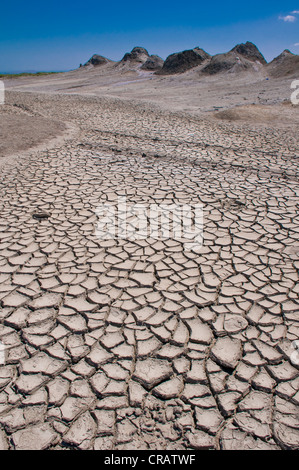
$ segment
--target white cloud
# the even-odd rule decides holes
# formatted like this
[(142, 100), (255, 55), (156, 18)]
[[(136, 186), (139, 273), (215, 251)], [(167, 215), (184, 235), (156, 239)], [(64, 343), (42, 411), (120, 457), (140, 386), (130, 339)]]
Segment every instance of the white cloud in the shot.
[(299, 14), (299, 10), (295, 10), (290, 13), (294, 15), (295, 14)]
[(294, 16), (292, 15), (288, 15), (286, 16), (279, 16), (279, 19), (284, 21), (285, 22), (290, 22), (292, 23), (296, 21), (298, 19)]
[(298, 47), (299, 46), (299, 42), (297, 43), (295, 43), (294, 46)]

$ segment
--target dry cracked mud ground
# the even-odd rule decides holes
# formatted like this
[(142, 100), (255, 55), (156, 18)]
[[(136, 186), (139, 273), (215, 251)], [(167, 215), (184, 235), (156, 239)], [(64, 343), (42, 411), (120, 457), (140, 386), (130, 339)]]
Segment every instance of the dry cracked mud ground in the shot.
[[(266, 126), (259, 128), (243, 123), (221, 121), (174, 112), (159, 111), (150, 106), (102, 98), (9, 92), (5, 109), (10, 109), (17, 103), (24, 115), (68, 123), (73, 131), (65, 141), (6, 163), (1, 170), (0, 295), (0, 339), (5, 348), (5, 362), (0, 368), (0, 449), (6, 449), (196, 449), (299, 449), (299, 358), (295, 348), (299, 337), (299, 294), (298, 136), (295, 131)], [(130, 203), (149, 203), (204, 204), (204, 243), (199, 252), (189, 251), (176, 239), (154, 240), (99, 239), (95, 232), (98, 204), (114, 204), (119, 196), (126, 196)]]

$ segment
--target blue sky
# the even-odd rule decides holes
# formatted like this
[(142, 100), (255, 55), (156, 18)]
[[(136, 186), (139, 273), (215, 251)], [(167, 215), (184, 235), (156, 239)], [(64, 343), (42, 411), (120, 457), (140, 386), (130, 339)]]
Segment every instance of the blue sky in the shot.
[(238, 43), (252, 41), (257, 45), (269, 62), (286, 48), (299, 55), (299, 1), (252, 0), (248, 2), (236, 1), (201, 1), (153, 0), (146, 2), (131, 0), (124, 1), (94, 0), (53, 0), (35, 1), (16, 0), (2, 3), (0, 13), (0, 72), (39, 71), (59, 71), (77, 68), (80, 63), (84, 63), (95, 53), (101, 54), (114, 60), (118, 60), (135, 46), (142, 46), (148, 49), (150, 54), (157, 54), (164, 58), (171, 53), (197, 46), (201, 47), (211, 54), (226, 52)]

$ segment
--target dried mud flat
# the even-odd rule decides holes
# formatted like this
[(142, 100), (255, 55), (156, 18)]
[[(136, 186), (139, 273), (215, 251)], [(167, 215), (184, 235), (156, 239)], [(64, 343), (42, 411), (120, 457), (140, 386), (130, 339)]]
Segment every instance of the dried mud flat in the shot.
[[(68, 124), (74, 130), (66, 139), (6, 162), (1, 169), (0, 318), (0, 339), (5, 347), (5, 364), (0, 367), (0, 449), (7, 449), (185, 449), (299, 449), (299, 369), (294, 342), (299, 339), (299, 293), (298, 138), (295, 124), (286, 129), (270, 121), (259, 126), (228, 113), (222, 121), (210, 115), (199, 116), (161, 110), (152, 105), (107, 98), (8, 92), (6, 103), (7, 110), (17, 104), (28, 116)], [(95, 233), (97, 205), (112, 202), (125, 195), (131, 203), (151, 203), (204, 204), (204, 244), (199, 253), (187, 251), (178, 240), (99, 240)], [(46, 217), (33, 217), (38, 212)]]

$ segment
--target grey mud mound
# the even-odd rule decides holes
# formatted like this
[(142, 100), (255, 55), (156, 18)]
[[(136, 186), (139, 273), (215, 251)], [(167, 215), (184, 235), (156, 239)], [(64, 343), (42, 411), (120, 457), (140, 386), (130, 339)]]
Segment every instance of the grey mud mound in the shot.
[(142, 70), (155, 71), (160, 70), (163, 66), (164, 62), (162, 58), (156, 55), (151, 55), (141, 67)]
[(236, 46), (232, 49), (232, 52), (236, 52), (237, 54), (242, 56), (248, 60), (253, 61), (257, 61), (261, 63), (262, 64), (266, 64), (267, 62), (264, 57), (259, 50), (254, 44), (250, 42), (246, 42), (245, 44), (240, 44)]
[(132, 62), (143, 63), (147, 61), (149, 57), (149, 53), (148, 52), (145, 48), (141, 47), (134, 47), (130, 53), (126, 53), (122, 59), (121, 62)]
[[(77, 126), (78, 132), (72, 138), (52, 149), (40, 151), (3, 167), (0, 177), (0, 340), (4, 348), (4, 359), (0, 369), (0, 449), (42, 449), (149, 450), (223, 449), (299, 450), (298, 412), (299, 408), (299, 354), (296, 348), (299, 338), (299, 242), (298, 196), (299, 192), (298, 142), (297, 128), (255, 127), (249, 123), (227, 122), (176, 112), (163, 111), (143, 104), (105, 98), (9, 92), (7, 96), (8, 105), (15, 103), (50, 120), (59, 119)], [(97, 210), (102, 204), (114, 207), (119, 197), (126, 197), (131, 204), (202, 204), (204, 243), (198, 250), (188, 249), (179, 238), (100, 238), (96, 231), (99, 221)], [(123, 213), (117, 213), (115, 223), (119, 223)]]
[(224, 54), (220, 54), (213, 56), (211, 60), (201, 71), (202, 74), (213, 75), (220, 73), (227, 72), (235, 73), (257, 71), (261, 70), (262, 66), (260, 63), (255, 63), (243, 57), (235, 52), (232, 51)]
[(294, 78), (298, 77), (299, 71), (299, 55), (292, 54), (289, 50), (285, 50), (285, 51), (268, 64), (267, 69), (269, 71), (269, 75), (274, 78), (289, 77), (295, 76)]
[(210, 55), (203, 50), (197, 47), (191, 50), (186, 50), (182, 52), (172, 54), (167, 57), (162, 68), (158, 73), (162, 75), (182, 73), (201, 64), (206, 60), (210, 58)]
[(90, 61), (86, 62), (85, 66), (93, 65), (94, 66), (100, 66), (105, 65), (112, 62), (111, 60), (107, 59), (107, 58), (97, 54), (95, 54), (88, 60)]
[(256, 46), (250, 42), (246, 43), (235, 46), (230, 52), (222, 54), (218, 54), (212, 57), (210, 63), (205, 66), (202, 70), (203, 74), (213, 75), (224, 72), (238, 73), (243, 72), (260, 71), (267, 62)]

